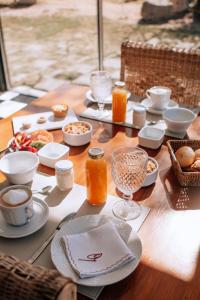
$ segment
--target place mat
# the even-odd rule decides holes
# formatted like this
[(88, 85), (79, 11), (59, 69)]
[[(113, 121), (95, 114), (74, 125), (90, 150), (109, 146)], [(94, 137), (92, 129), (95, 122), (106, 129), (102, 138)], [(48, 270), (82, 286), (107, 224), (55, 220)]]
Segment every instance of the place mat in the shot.
[[(99, 112), (97, 104), (93, 103), (87, 108), (82, 112), (79, 115), (82, 117), (88, 118), (105, 122), (109, 123), (114, 124), (112, 120), (112, 109), (111, 105), (106, 105), (104, 110), (103, 112)], [(147, 112), (147, 114), (145, 126), (152, 122), (158, 122), (154, 125), (151, 125), (151, 127), (157, 128), (165, 130), (165, 135), (168, 136), (176, 138), (182, 139), (185, 137), (186, 133), (178, 133), (172, 132), (167, 130), (166, 122), (162, 119), (162, 115), (158, 115), (152, 114)], [(133, 124), (133, 108), (139, 104), (139, 102), (128, 101), (127, 104), (126, 122), (119, 124), (126, 127), (135, 128)], [(196, 113), (196, 109), (194, 109), (195, 111)]]
[(1, 100), (0, 105), (0, 118), (6, 118), (18, 111), (25, 107), (26, 105), (27, 107), (27, 104), (23, 102), (19, 102), (11, 100), (7, 100), (3, 99), (5, 100)]
[[(33, 114), (23, 116), (15, 117), (12, 119), (13, 127), (14, 134), (21, 131), (24, 131), (28, 133), (32, 132), (39, 129), (44, 129), (48, 130), (59, 129), (63, 127), (63, 126), (72, 122), (74, 122), (78, 121), (77, 117), (72, 109), (69, 109), (65, 118), (55, 118), (53, 112), (51, 111)], [(31, 128), (27, 129), (26, 130), (22, 128), (22, 123), (27, 122), (31, 123)], [(45, 117), (46, 121), (45, 123), (39, 124), (38, 125), (37, 120), (41, 117)]]
[[(112, 208), (115, 202), (120, 200), (117, 196), (108, 195), (106, 205), (102, 207), (97, 207), (89, 205), (86, 200), (86, 187), (74, 183), (73, 189), (67, 193), (68, 192), (61, 192), (56, 186), (56, 181), (55, 176), (50, 176), (45, 174), (37, 173), (33, 179), (32, 188), (35, 189), (40, 189), (47, 185), (51, 185), (52, 189), (49, 195), (46, 196), (37, 194), (37, 197), (47, 203), (49, 207), (49, 220), (43, 228), (37, 232), (29, 236), (18, 239), (12, 239), (0, 238), (0, 252), (6, 253), (8, 255), (14, 255), (23, 260), (28, 260), (39, 247), (55, 230), (60, 221), (67, 215), (73, 212), (77, 212), (76, 217), (91, 214), (104, 214), (113, 217)], [(137, 219), (129, 221), (128, 224), (136, 231), (138, 231), (142, 225), (150, 211), (150, 208), (141, 205), (141, 214)], [(92, 287), (78, 286), (78, 292), (92, 299), (97, 299), (104, 287)], [(51, 260), (50, 251), (50, 247), (49, 245), (34, 264), (42, 265), (48, 268), (54, 268)], [(6, 186), (5, 185), (0, 185), (0, 189)]]

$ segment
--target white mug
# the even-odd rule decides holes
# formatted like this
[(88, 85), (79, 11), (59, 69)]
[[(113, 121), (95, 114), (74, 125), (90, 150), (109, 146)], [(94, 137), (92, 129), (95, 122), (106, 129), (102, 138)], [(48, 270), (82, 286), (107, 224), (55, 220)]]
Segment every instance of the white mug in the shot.
[[(23, 185), (14, 185), (3, 189), (0, 193), (0, 209), (5, 220), (8, 224), (18, 226), (23, 225), (29, 222), (34, 212), (33, 207), (32, 192), (30, 188)], [(28, 198), (24, 202), (14, 206), (15, 205), (9, 205), (2, 200), (3, 195), (6, 193), (10, 190), (14, 190), (16, 189), (22, 189), (26, 191), (27, 193)]]
[(171, 89), (167, 87), (161, 86), (154, 86), (146, 91), (146, 96), (151, 100), (152, 104), (152, 108), (160, 110), (165, 109), (168, 105), (170, 100), (171, 94)]

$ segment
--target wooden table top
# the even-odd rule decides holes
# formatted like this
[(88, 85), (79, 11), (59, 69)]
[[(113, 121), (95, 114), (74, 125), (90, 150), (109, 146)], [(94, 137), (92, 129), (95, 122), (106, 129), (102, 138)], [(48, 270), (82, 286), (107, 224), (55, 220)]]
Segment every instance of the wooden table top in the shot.
[[(148, 154), (156, 159), (159, 164), (159, 174), (156, 184), (142, 189), (136, 193), (134, 199), (140, 203), (151, 208), (151, 211), (138, 233), (141, 239), (143, 247), (142, 259), (136, 270), (128, 277), (120, 282), (105, 288), (102, 293), (99, 299), (132, 300), (195, 300), (200, 299), (200, 209), (200, 188), (184, 188), (180, 187), (175, 177), (171, 168), (171, 163), (166, 144), (167, 137), (159, 150), (147, 150)], [(108, 177), (108, 192), (111, 194), (116, 194), (115, 187), (110, 174), (110, 160), (111, 152), (118, 147), (123, 146), (136, 146), (138, 143), (137, 130), (111, 124), (89, 120), (93, 126), (93, 136), (90, 145), (79, 147), (71, 147), (70, 152), (70, 159), (74, 162), (75, 182), (80, 184), (85, 185), (85, 163), (87, 156), (87, 151), (88, 147), (96, 146), (104, 149), (109, 170)], [(63, 86), (41, 98), (34, 101), (24, 109), (13, 116), (17, 116), (37, 112), (47, 111), (47, 108), (57, 103), (67, 103), (78, 113), (84, 108), (84, 96), (88, 87), (63, 85)], [(11, 118), (8, 118), (0, 121), (0, 152), (5, 148), (9, 139), (13, 136)], [(188, 129), (188, 137), (191, 139), (200, 139), (200, 115)], [(63, 142), (61, 130), (54, 130), (53, 134), (55, 142)], [(50, 174), (54, 174), (54, 170), (40, 165), (39, 170)], [(0, 183), (4, 180), (3, 174), (0, 174)], [(85, 299), (85, 297), (79, 295), (77, 299)]]

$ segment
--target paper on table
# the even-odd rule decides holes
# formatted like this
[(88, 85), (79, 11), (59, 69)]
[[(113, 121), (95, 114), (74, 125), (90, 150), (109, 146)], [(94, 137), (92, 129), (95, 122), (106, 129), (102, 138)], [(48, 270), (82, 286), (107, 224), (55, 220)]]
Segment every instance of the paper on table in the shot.
[(11, 100), (7, 100), (0, 103), (0, 117), (2, 118), (6, 118), (18, 111), (25, 107), (27, 104), (22, 102), (18, 102)]

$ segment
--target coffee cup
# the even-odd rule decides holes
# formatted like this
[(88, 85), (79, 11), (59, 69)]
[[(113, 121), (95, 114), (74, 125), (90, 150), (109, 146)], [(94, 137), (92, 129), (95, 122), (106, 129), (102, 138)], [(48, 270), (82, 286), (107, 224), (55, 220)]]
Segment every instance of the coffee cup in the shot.
[(30, 221), (32, 217), (34, 212), (33, 207), (32, 192), (30, 188), (23, 185), (14, 185), (3, 189), (0, 193), (0, 209), (5, 220), (8, 224), (16, 226), (24, 225)]
[(146, 96), (150, 99), (152, 104), (152, 108), (159, 110), (161, 110), (165, 109), (168, 105), (170, 100), (171, 94), (171, 89), (167, 87), (161, 86), (154, 86), (146, 91)]

